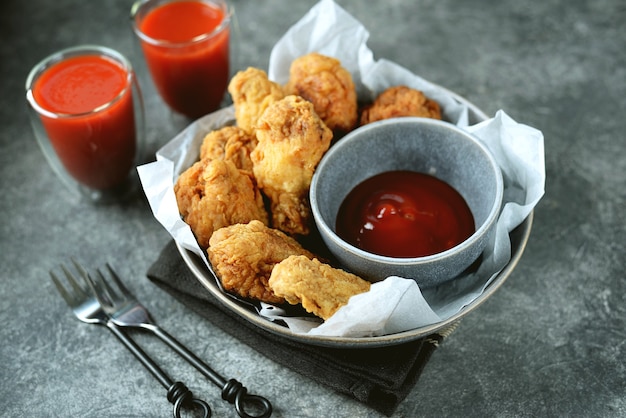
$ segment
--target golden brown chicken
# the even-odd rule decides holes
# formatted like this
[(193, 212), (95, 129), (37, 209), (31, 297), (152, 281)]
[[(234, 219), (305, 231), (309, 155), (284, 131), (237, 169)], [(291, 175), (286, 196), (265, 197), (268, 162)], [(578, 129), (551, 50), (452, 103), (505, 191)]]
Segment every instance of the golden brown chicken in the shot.
[(358, 116), (357, 96), (355, 86), (350, 72), (342, 66), (340, 61), (334, 58), (317, 53), (310, 53), (294, 60), (291, 65), (289, 80), (285, 86), (285, 93), (300, 96), (314, 103), (315, 110), (330, 129), (337, 133), (350, 131), (356, 124)]
[(363, 110), (360, 120), (361, 125), (363, 125), (380, 120), (396, 117), (414, 116), (419, 117), (424, 117), (436, 119), (441, 119), (441, 113), (439, 104), (435, 101), (425, 96), (421, 91), (404, 86), (396, 86), (387, 89), (380, 94), (371, 105)]
[(200, 152), (200, 159), (207, 162), (213, 160), (229, 160), (238, 168), (246, 171), (252, 174), (252, 162), (249, 155), (256, 146), (257, 142), (256, 137), (249, 134), (239, 127), (233, 126), (227, 126), (211, 132), (205, 136), (201, 145)]
[(370, 283), (355, 275), (332, 267), (317, 260), (301, 256), (290, 256), (275, 266), (269, 280), (269, 286), (277, 296), (283, 297), (291, 304), (300, 304), (309, 312), (325, 320), (329, 318), (341, 307), (347, 304), (351, 296), (369, 291)]
[(210, 261), (225, 290), (239, 295), (245, 298), (257, 299), (269, 303), (283, 303), (284, 299), (275, 295), (268, 285), (268, 280), (275, 265), (291, 255), (302, 255), (308, 257), (315, 256), (300, 245), (297, 241), (278, 230), (265, 226), (262, 222), (252, 221), (247, 224), (239, 224), (222, 228), (216, 231), (211, 238), (209, 247), (207, 251)]
[(244, 171), (240, 170), (230, 161), (214, 160), (209, 162), (201, 161), (197, 162), (181, 174), (175, 185), (174, 189), (180, 213), (185, 221), (191, 228), (201, 248), (206, 248), (214, 231), (222, 227), (238, 223), (247, 223), (252, 220), (258, 220), (267, 225), (268, 217), (261, 194), (250, 177)]
[(308, 197), (308, 192), (314, 171), (323, 155), (328, 149), (333, 136), (331, 131), (317, 115), (311, 103), (300, 97), (291, 95), (271, 104), (258, 121), (256, 134), (258, 141), (258, 145), (251, 154), (254, 175), (259, 186), (271, 202), (272, 226), (290, 234), (306, 235), (310, 232), (311, 212)]
[(258, 119), (265, 110), (269, 104), (284, 97), (283, 89), (280, 85), (269, 80), (266, 73), (262, 70), (254, 67), (250, 67), (243, 71), (239, 71), (231, 80), (228, 87), (228, 90), (233, 100), (237, 125), (248, 133), (253, 134)]

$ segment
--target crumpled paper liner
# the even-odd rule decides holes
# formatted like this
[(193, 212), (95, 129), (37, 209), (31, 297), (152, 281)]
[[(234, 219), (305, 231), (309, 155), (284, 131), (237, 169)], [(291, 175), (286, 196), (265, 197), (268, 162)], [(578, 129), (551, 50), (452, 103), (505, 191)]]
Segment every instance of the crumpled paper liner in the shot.
[[(293, 332), (342, 337), (378, 336), (416, 329), (443, 321), (454, 315), (477, 298), (511, 259), (510, 232), (524, 221), (544, 194), (545, 176), (543, 134), (536, 129), (515, 121), (500, 109), (493, 118), (472, 125), (470, 105), (446, 89), (425, 80), (387, 59), (374, 60), (372, 51), (365, 45), (370, 34), (359, 22), (331, 0), (322, 0), (288, 31), (272, 50), (268, 72), (269, 78), (283, 85), (288, 79), (290, 63), (297, 57), (314, 51), (335, 57), (352, 73), (360, 100), (369, 101), (389, 86), (404, 85), (421, 90), (441, 105), (444, 119), (474, 134), (494, 155), (502, 170), (504, 182), (504, 199), (496, 230), (482, 257), (481, 265), (473, 272), (463, 275), (436, 288), (420, 290), (414, 280), (393, 276), (374, 284), (369, 292), (352, 297), (349, 303), (322, 324), (303, 319), (283, 317), (281, 309), (264, 304), (260, 314), (270, 319), (282, 318)], [(211, 269), (205, 254), (199, 247), (190, 227), (180, 218), (172, 186), (180, 173), (198, 159), (200, 145), (207, 132), (234, 123), (234, 109), (230, 107), (205, 116), (193, 123), (157, 152), (155, 162), (138, 167), (141, 182), (155, 217), (181, 246), (199, 255)]]

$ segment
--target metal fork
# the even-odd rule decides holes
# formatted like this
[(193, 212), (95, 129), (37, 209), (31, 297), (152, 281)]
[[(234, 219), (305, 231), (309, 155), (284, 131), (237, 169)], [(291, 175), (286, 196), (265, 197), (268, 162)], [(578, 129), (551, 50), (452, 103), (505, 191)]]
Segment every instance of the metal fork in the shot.
[(167, 399), (174, 405), (173, 416), (179, 418), (183, 407), (196, 405), (202, 409), (205, 417), (211, 417), (210, 407), (205, 401), (194, 398), (192, 393), (181, 381), (174, 382), (128, 335), (110, 319), (89, 287), (84, 286), (90, 283), (86, 272), (76, 261), (72, 260), (75, 268), (85, 284), (82, 286), (66, 266), (61, 264), (60, 268), (70, 286), (66, 287), (54, 272), (50, 271), (51, 278), (60, 294), (73, 311), (74, 315), (80, 320), (85, 323), (102, 325), (107, 327), (132, 353), (167, 390)]
[[(267, 399), (257, 395), (247, 394), (247, 388), (235, 379), (226, 380), (181, 343), (155, 323), (147, 309), (140, 303), (129, 289), (124, 285), (119, 277), (110, 265), (106, 264), (108, 275), (117, 288), (110, 284), (101, 270), (96, 270), (96, 275), (88, 275), (89, 281), (96, 296), (105, 311), (116, 325), (123, 327), (133, 327), (140, 328), (150, 331), (162, 340), (212, 382), (223, 390), (221, 395), (223, 399), (234, 405), (238, 414), (242, 418), (266, 418), (271, 416), (272, 410), (272, 405)], [(251, 415), (246, 410), (247, 405), (258, 411), (259, 415)]]

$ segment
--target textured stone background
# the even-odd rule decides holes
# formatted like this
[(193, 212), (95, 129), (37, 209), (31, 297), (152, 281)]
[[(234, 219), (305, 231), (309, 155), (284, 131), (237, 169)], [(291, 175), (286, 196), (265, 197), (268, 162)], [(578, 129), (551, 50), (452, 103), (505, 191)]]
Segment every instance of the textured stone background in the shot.
[[(497, 294), (463, 320), (460, 327), (433, 356), (422, 377), (394, 416), (591, 416), (614, 417), (626, 415), (626, 203), (626, 119), (624, 115), (626, 91), (626, 4), (621, 0), (543, 0), (515, 1), (394, 0), (373, 2), (337, 0), (371, 31), (369, 44), (377, 58), (385, 57), (468, 98), (492, 116), (500, 108), (517, 120), (544, 131), (547, 178), (546, 194), (537, 209), (531, 238), (519, 266)], [(130, 0), (86, 1), (3, 0), (0, 4), (0, 180), (2, 186), (0, 240), (0, 415), (9, 417), (122, 416), (167, 416), (171, 410), (161, 386), (104, 330), (77, 323), (53, 288), (46, 271), (71, 255), (92, 266), (112, 260), (163, 326), (227, 376), (234, 376), (273, 401), (277, 417), (378, 417), (375, 412), (266, 359), (194, 315), (145, 279), (145, 272), (169, 238), (140, 196), (124, 205), (97, 207), (73, 200), (49, 169), (31, 133), (22, 89), (29, 69), (49, 53), (81, 42), (111, 46), (129, 57), (146, 77), (129, 28)], [(272, 45), (316, 2), (269, 0), (259, 2), (232, 0), (238, 23), (235, 70), (251, 65), (266, 69)], [(170, 115), (145, 79), (149, 150), (154, 151), (187, 123)], [(206, 387), (199, 374), (151, 339), (145, 348), (193, 389)], [(217, 417), (235, 417), (234, 410), (209, 389), (206, 393)]]

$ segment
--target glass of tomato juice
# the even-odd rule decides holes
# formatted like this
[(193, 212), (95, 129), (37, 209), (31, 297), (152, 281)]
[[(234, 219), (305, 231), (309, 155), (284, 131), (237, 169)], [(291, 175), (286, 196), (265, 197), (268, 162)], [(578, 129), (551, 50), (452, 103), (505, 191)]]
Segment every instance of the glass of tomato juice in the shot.
[(190, 118), (194, 119), (212, 112), (218, 109), (226, 91), (229, 79), (229, 55), (230, 17), (226, 3), (222, 0), (140, 0), (133, 5), (131, 12), (133, 29), (139, 39), (146, 63), (157, 90), (162, 98), (171, 109)]
[(26, 83), (26, 96), (30, 112), (30, 117), (36, 138), (52, 168), (72, 190), (94, 202), (101, 203), (117, 201), (128, 196), (137, 186), (133, 170), (140, 161), (143, 141), (144, 117), (143, 101), (133, 69), (129, 61), (117, 51), (101, 46), (83, 45), (62, 50), (49, 56), (37, 64), (28, 75)]

